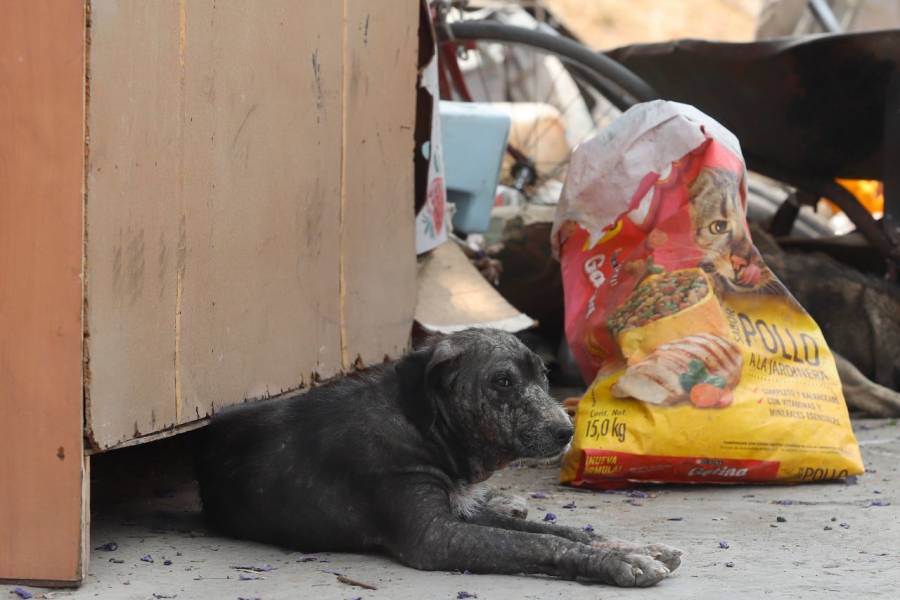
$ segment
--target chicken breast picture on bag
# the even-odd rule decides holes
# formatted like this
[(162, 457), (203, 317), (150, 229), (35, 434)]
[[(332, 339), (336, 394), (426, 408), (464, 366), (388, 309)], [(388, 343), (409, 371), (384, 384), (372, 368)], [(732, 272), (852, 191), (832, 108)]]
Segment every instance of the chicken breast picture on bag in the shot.
[(613, 396), (620, 398), (632, 398), (655, 405), (669, 405), (689, 400), (698, 408), (724, 407), (730, 404), (733, 398), (731, 390), (735, 387), (740, 379), (743, 360), (740, 350), (735, 344), (718, 335), (705, 333), (685, 337), (659, 346), (643, 360), (629, 367), (611, 389)]

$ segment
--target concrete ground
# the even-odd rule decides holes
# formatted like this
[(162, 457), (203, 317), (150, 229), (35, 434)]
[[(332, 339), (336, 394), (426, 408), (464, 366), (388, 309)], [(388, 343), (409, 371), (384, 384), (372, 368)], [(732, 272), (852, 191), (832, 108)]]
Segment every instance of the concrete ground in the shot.
[[(530, 519), (542, 519), (548, 510), (558, 515), (558, 523), (575, 526), (593, 525), (598, 531), (628, 539), (657, 541), (680, 547), (685, 553), (683, 564), (674, 575), (652, 589), (628, 590), (556, 580), (537, 576), (496, 576), (414, 571), (381, 556), (323, 553), (311, 557), (269, 546), (221, 538), (205, 531), (196, 511), (195, 492), (190, 486), (95, 512), (92, 533), (93, 550), (88, 578), (79, 590), (26, 589), (36, 597), (77, 599), (100, 598), (141, 600), (159, 598), (235, 600), (239, 598), (345, 600), (354, 598), (403, 600), (455, 599), (464, 591), (482, 600), (517, 599), (627, 599), (808, 598), (897, 598), (900, 585), (900, 428), (895, 421), (870, 420), (854, 422), (868, 470), (855, 484), (836, 483), (795, 486), (717, 487), (650, 487), (607, 494), (558, 486), (556, 467), (512, 467), (496, 474), (491, 483), (505, 491), (525, 496), (542, 491), (547, 499), (529, 499)], [(378, 589), (368, 590), (339, 581), (338, 574)], [(12, 586), (0, 586), (0, 599), (16, 599)], [(116, 543), (116, 550), (102, 549), (106, 543)], [(574, 500), (576, 509), (562, 508)]]

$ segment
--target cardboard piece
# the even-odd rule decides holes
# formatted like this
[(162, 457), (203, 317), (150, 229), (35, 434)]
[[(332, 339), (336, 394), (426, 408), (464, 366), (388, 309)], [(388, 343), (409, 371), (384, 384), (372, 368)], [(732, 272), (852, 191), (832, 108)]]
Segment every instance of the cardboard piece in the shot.
[(535, 326), (535, 321), (512, 306), (489, 284), (469, 261), (455, 242), (449, 241), (435, 248), (430, 254), (420, 257), (418, 275), (418, 301), (415, 312), (415, 319), (426, 329), (443, 333), (450, 333), (472, 327), (494, 328), (512, 332), (520, 331)]

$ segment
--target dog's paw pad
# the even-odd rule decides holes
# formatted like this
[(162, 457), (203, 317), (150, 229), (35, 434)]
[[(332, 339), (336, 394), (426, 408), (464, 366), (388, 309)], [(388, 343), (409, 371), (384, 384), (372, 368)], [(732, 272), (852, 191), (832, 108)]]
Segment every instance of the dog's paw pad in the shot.
[(612, 565), (610, 575), (615, 584), (622, 587), (646, 587), (656, 584), (670, 574), (669, 568), (664, 564), (645, 554), (628, 554), (617, 558), (616, 562)]
[(639, 552), (652, 558), (664, 564), (670, 571), (674, 571), (680, 566), (681, 562), (682, 550), (663, 544), (649, 544), (641, 548)]

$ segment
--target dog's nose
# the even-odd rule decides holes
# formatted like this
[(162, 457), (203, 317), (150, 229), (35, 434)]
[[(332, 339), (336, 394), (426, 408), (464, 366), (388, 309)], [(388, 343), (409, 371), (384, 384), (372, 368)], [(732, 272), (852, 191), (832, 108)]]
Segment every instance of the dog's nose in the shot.
[(569, 424), (565, 424), (556, 428), (554, 432), (554, 438), (559, 446), (564, 446), (569, 443), (574, 432), (573, 426)]

